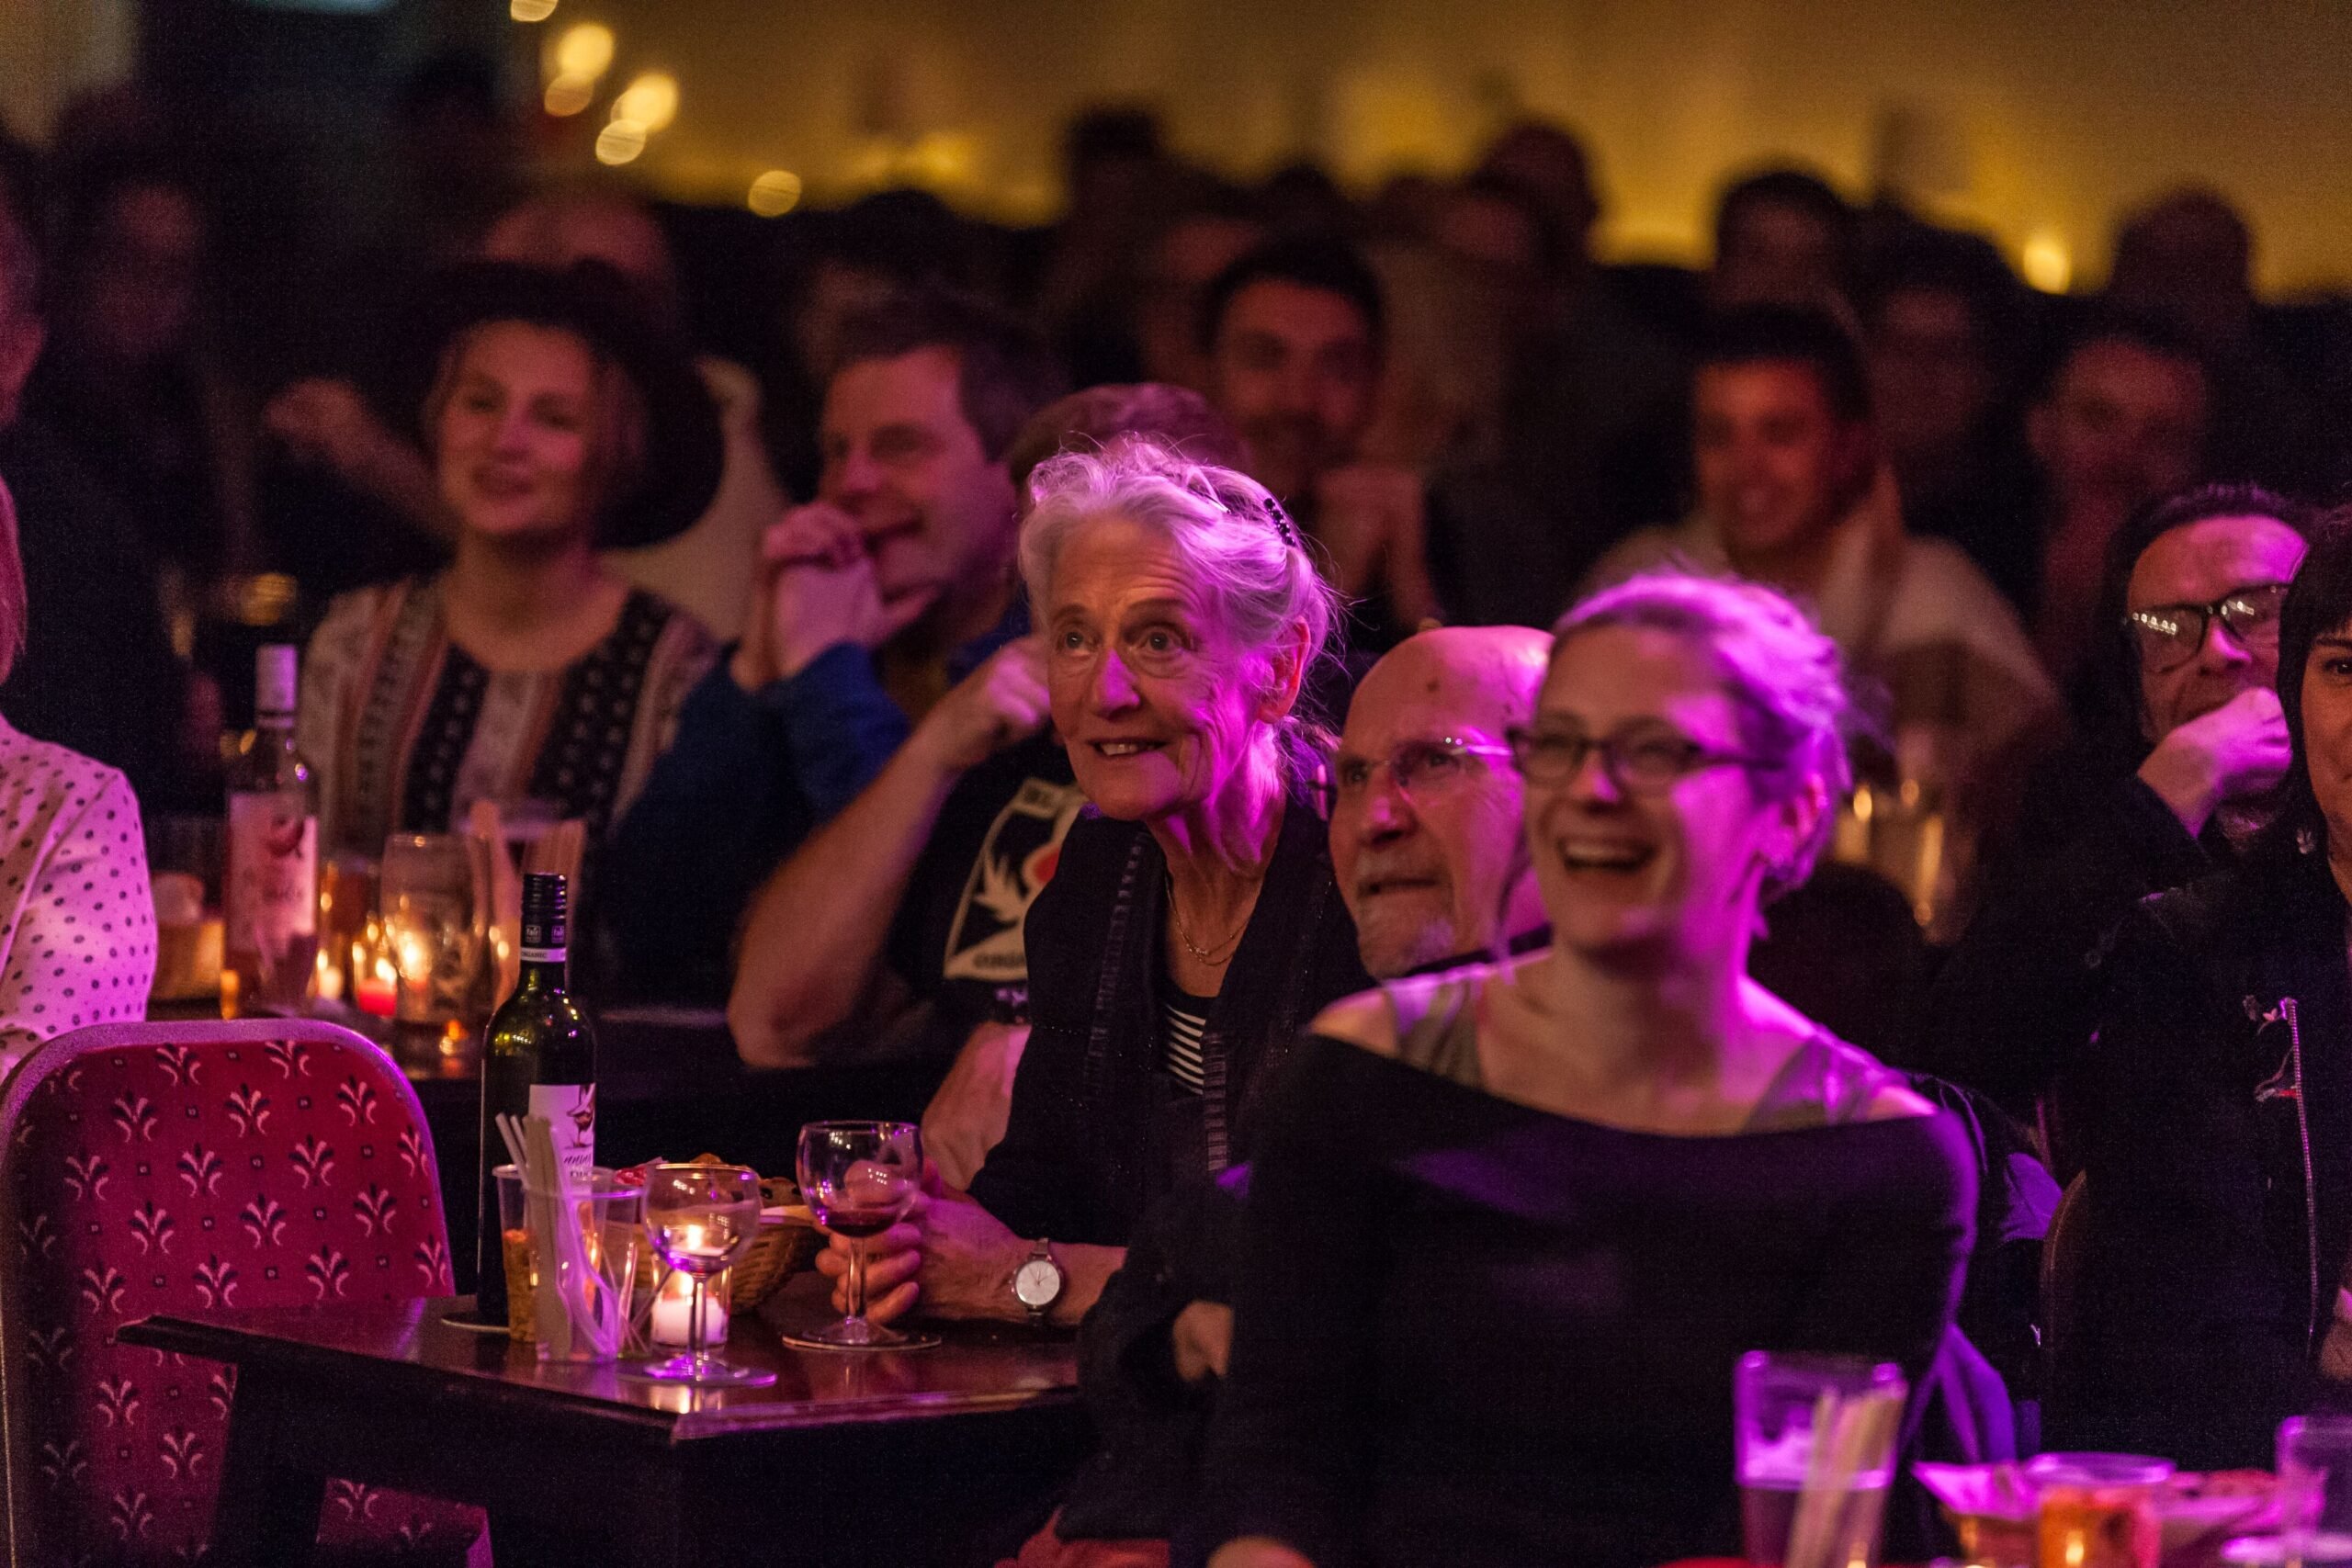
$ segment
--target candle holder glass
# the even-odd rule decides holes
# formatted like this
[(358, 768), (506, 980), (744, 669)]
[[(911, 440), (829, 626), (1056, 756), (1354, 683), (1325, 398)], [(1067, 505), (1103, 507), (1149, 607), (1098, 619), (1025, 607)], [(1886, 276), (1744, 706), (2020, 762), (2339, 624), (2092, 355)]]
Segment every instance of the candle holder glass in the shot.
[[(727, 1322), (723, 1307), (712, 1314), (707, 1294), (709, 1281), (742, 1258), (758, 1235), (762, 1201), (758, 1176), (748, 1168), (734, 1166), (664, 1164), (648, 1169), (644, 1186), (643, 1215), (648, 1242), (661, 1260), (690, 1280), (685, 1353), (647, 1365), (623, 1368), (624, 1377), (706, 1387), (760, 1386), (776, 1382), (775, 1372), (726, 1363), (708, 1349), (710, 1317), (716, 1314), (722, 1342)], [(661, 1316), (661, 1291), (657, 1289), (652, 1314)]]

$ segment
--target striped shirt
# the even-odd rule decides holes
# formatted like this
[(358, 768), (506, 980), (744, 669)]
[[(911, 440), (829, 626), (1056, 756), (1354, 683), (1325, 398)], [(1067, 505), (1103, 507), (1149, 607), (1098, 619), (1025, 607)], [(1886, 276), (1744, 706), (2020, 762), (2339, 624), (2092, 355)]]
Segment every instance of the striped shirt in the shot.
[(1207, 1019), (1214, 999), (1192, 996), (1168, 985), (1162, 1010), (1165, 1039), (1165, 1069), (1188, 1089), (1198, 1094), (1205, 1088), (1202, 1043)]

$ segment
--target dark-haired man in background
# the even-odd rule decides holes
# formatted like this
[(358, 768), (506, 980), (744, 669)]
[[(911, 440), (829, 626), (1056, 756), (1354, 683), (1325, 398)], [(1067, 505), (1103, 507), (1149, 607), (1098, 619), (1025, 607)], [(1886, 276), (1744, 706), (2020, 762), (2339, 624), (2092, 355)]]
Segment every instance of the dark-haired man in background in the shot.
[(2201, 355), (2188, 339), (2153, 319), (2102, 313), (2077, 326), (2052, 364), (2027, 415), (2026, 434), (2039, 479), (2039, 514), (2010, 547), (2027, 552), (2017, 571), (2018, 597), (2045, 664), (2063, 690), (2069, 687), (2097, 633), (2090, 621), (2110, 542), (2137, 507), (2193, 481), (2202, 471), (2212, 400)]
[(1061, 389), (1060, 369), (1031, 332), (985, 305), (944, 293), (895, 300), (845, 324), (820, 418), (821, 472), (817, 500), (786, 512), (761, 542), (760, 586), (745, 637), (687, 699), (676, 736), (608, 850), (602, 896), (614, 977), (622, 990), (716, 1001), (728, 992), (727, 948), (749, 893), (781, 858), (871, 782), (922, 715), (956, 683), (1024, 629), (1013, 579), (1015, 498), (1006, 455), (1024, 422)]
[(1905, 533), (1878, 439), (1859, 351), (1842, 329), (1821, 313), (1756, 306), (1721, 318), (1700, 354), (1691, 393), (1697, 510), (1680, 525), (1637, 532), (1602, 559), (1594, 581), (1610, 582), (1673, 559), (1770, 582), (1811, 605), (1853, 670), (1889, 689), (1895, 731), (1915, 720), (1944, 728), (1959, 753), (1946, 764), (1957, 787), (1985, 773), (2055, 724), (2057, 701), (2008, 604), (1951, 543)]
[(1856, 224), (1854, 212), (1841, 197), (1818, 176), (1799, 169), (1777, 168), (1757, 172), (1729, 186), (1719, 199), (1714, 224), (1715, 254), (1704, 288), (1707, 307), (1719, 313), (1758, 305), (1776, 305), (1812, 310), (1833, 309), (1847, 284)]
[(1409, 467), (1360, 461), (1360, 445), (1373, 416), (1382, 372), (1385, 313), (1380, 284), (1354, 249), (1336, 239), (1306, 237), (1274, 240), (1243, 255), (1209, 285), (1203, 305), (1201, 341), (1209, 364), (1211, 402), (1239, 432), (1251, 452), (1251, 473), (1272, 491), (1322, 547), (1331, 582), (1354, 604), (1350, 645), (1376, 652), (1440, 612), (1429, 570), (1423, 478)]
[(65, 745), (123, 771), (150, 816), (191, 807), (193, 746), (182, 724), (188, 677), (164, 634), (154, 554), (119, 499), (68, 443), (36, 417), (21, 416), (21, 394), (45, 342), (39, 262), (30, 234), (11, 209), (10, 193), (0, 192), (0, 472), (15, 499), (28, 601), (25, 646), (0, 696), (0, 710), (28, 735)]

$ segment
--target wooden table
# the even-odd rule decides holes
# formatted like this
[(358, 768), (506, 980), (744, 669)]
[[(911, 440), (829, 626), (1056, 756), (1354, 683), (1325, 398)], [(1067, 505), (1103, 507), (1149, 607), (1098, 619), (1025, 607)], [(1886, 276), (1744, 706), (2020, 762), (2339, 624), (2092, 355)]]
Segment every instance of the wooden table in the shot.
[(814, 1325), (828, 1314), (823, 1279), (805, 1272), (732, 1328), (726, 1357), (778, 1371), (772, 1388), (702, 1391), (621, 1380), (614, 1369), (541, 1364), (530, 1347), (445, 1325), (450, 1301), (386, 1306), (232, 1311), (201, 1321), (159, 1315), (119, 1330), (123, 1342), (235, 1364), (238, 1375), (210, 1562), (225, 1565), (307, 1562), (329, 1478), (346, 1479), (480, 1505), (489, 1512), (498, 1568), (535, 1564), (969, 1563), (1011, 1548), (1091, 1447), (1071, 1341), (1010, 1327), (947, 1325), (945, 1344), (930, 1350), (855, 1354), (795, 1351), (777, 1341), (779, 1326)]

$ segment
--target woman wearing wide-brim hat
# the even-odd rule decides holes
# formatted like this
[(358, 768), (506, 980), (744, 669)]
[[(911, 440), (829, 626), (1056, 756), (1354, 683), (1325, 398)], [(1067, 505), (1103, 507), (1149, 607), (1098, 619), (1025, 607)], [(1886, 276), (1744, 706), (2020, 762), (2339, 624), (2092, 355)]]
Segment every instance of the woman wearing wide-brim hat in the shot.
[(715, 655), (710, 636), (684, 611), (625, 583), (601, 562), (601, 550), (652, 545), (686, 528), (707, 505), (719, 479), (723, 444), (715, 410), (684, 345), (653, 321), (617, 272), (585, 261), (560, 271), (503, 263), (468, 264), (438, 278), (417, 333), (420, 439), (455, 530), (454, 556), (445, 571), (353, 592), (334, 600), (308, 649), (299, 720), (301, 749), (319, 773), (324, 826), (335, 848), (375, 853), (392, 831), (442, 831), (462, 823), (477, 799), (519, 804), (585, 823), (592, 842), (619, 818), (672, 735), (679, 705)]

